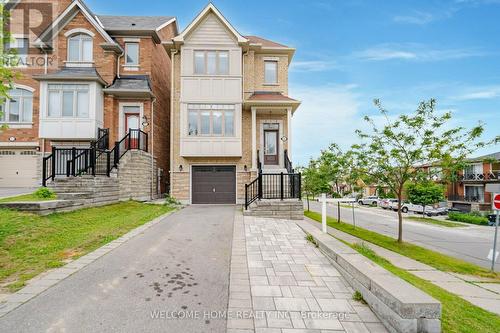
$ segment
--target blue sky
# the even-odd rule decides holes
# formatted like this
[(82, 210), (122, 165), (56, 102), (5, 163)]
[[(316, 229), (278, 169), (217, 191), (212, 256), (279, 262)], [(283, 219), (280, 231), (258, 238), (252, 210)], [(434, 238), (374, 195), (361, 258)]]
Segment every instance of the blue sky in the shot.
[[(241, 33), (257, 35), (298, 48), (289, 73), (290, 96), (300, 99), (303, 103), (294, 117), (293, 140), (293, 159), (296, 164), (305, 164), (311, 156), (315, 156), (332, 141), (347, 149), (355, 140), (354, 130), (366, 128), (361, 116), (377, 114), (371, 101), (379, 97), (392, 114), (414, 111), (420, 99), (437, 98), (439, 111), (452, 110), (454, 117), (453, 124), (469, 127), (482, 120), (486, 128), (484, 140), (500, 134), (500, 0), (380, 1), (366, 0), (332, 1), (323, 0), (253, 1), (218, 0), (213, 2)], [(101, 14), (144, 15), (172, 15), (177, 17), (180, 29), (184, 28), (207, 3), (206, 1), (179, 1), (149, 0), (138, 6), (138, 1), (113, 0), (86, 0), (94, 12)], [(481, 150), (476, 155), (500, 150), (500, 145)]]

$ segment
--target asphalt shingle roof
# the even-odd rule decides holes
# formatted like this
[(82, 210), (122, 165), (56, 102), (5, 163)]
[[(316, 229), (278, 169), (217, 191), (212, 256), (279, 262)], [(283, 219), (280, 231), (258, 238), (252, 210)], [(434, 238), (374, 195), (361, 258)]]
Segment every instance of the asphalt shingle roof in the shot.
[(163, 24), (170, 20), (174, 18), (173, 16), (117, 16), (101, 15), (97, 15), (97, 17), (104, 27), (105, 30), (115, 31), (140, 30), (155, 30)]
[(104, 82), (100, 75), (94, 67), (63, 67), (62, 69), (56, 72), (52, 73), (39, 75), (35, 76), (35, 77), (43, 79), (72, 79), (94, 80)]
[(126, 91), (134, 91), (132, 90), (143, 91), (147, 90), (151, 91), (151, 84), (149, 78), (149, 76), (145, 75), (139, 75), (135, 76), (122, 76), (121, 78), (117, 78), (110, 87), (106, 88), (108, 90), (120, 91), (118, 90)]

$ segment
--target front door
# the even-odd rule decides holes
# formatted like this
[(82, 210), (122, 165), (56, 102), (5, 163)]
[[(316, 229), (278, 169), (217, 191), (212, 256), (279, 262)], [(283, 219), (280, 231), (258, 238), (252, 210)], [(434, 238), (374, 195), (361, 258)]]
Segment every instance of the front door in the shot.
[(279, 129), (264, 129), (264, 165), (279, 165)]
[[(129, 133), (131, 129), (132, 130), (136, 130), (140, 129), (140, 114), (138, 113), (125, 113), (125, 127), (126, 133)], [(127, 140), (126, 144), (128, 149), (138, 149), (138, 135), (139, 135), (138, 131), (132, 131), (131, 136), (129, 140)]]

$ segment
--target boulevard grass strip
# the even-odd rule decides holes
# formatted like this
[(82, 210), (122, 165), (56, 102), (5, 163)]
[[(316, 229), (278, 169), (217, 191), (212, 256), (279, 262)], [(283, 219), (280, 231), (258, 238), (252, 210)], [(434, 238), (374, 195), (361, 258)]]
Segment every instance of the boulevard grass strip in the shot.
[(120, 237), (129, 231), (175, 209), (166, 205), (154, 205), (141, 203), (133, 201), (127, 201), (100, 207), (87, 208), (65, 213), (57, 213), (46, 216), (42, 216), (5, 209), (0, 209), (0, 292), (5, 291), (13, 292), (23, 287), (26, 281), (49, 269), (62, 266), (70, 259), (75, 259), (88, 253)]
[(431, 218), (414, 216), (411, 216), (406, 218), (407, 220), (424, 223), (429, 224), (439, 225), (440, 226), (453, 228), (456, 227), (467, 227), (467, 225), (459, 223), (436, 219)]
[[(497, 273), (493, 273), (484, 268), (425, 248), (412, 244), (404, 242), (399, 244), (396, 239), (359, 227), (354, 227), (350, 224), (342, 223), (338, 223), (336, 218), (327, 217), (327, 225), (334, 228), (347, 233), (374, 244), (408, 257), (435, 268), (441, 271), (458, 273), (467, 275), (471, 275), (496, 279), (500, 282), (500, 275)], [(303, 215), (317, 222), (321, 223), (321, 214), (311, 211), (305, 211)]]

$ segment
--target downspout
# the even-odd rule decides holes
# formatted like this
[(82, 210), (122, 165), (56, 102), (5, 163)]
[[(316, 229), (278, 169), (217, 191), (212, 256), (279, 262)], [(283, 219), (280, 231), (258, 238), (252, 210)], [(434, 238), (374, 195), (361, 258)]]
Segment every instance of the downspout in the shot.
[(173, 118), (174, 108), (175, 86), (175, 71), (174, 73), (175, 67), (175, 55), (179, 52), (176, 50), (171, 50), (171, 80), (170, 103), (170, 165), (169, 176), (170, 180), (169, 189), (169, 193), (171, 196), (172, 187), (173, 169), (174, 171), (173, 160), (174, 162), (173, 153), (173, 137), (174, 139), (173, 130)]
[(119, 56), (118, 54), (117, 61), (117, 77), (119, 80), (120, 76), (120, 60), (124, 55), (124, 51), (122, 51), (122, 52)]
[(156, 101), (156, 97), (153, 97), (151, 107), (151, 200), (155, 199), (154, 198), (154, 185), (156, 182), (154, 175), (154, 105)]

